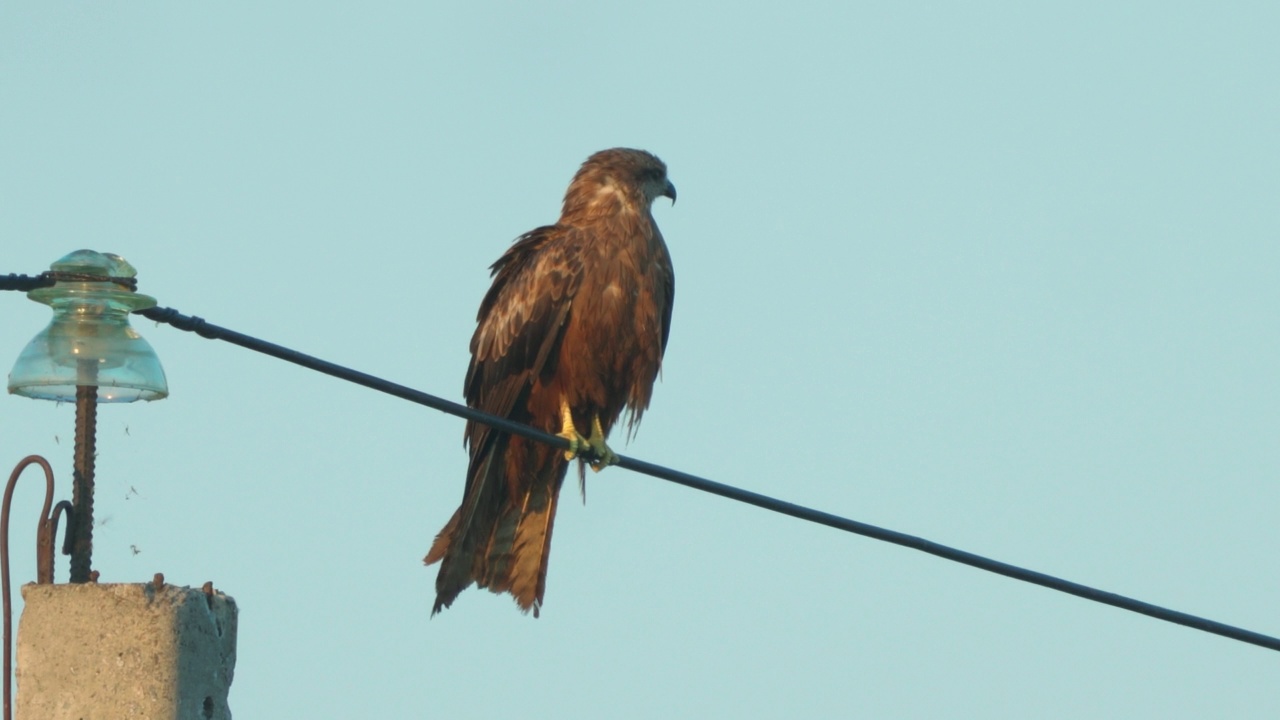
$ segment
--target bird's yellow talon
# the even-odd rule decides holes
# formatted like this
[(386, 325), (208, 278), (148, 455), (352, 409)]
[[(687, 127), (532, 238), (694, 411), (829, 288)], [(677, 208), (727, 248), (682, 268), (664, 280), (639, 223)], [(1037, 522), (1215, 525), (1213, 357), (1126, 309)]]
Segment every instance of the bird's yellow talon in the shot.
[(564, 451), (564, 457), (567, 462), (575, 459), (583, 448), (589, 446), (589, 440), (578, 433), (572, 419), (572, 414), (566, 400), (562, 398), (560, 407), (562, 427), (557, 436), (564, 438), (569, 441), (570, 445), (568, 449)]
[(569, 441), (570, 447), (564, 453), (565, 460), (582, 459), (589, 463), (594, 472), (598, 472), (607, 466), (617, 464), (619, 458), (606, 443), (602, 427), (598, 416), (592, 418), (592, 435), (588, 438), (582, 436), (577, 430), (573, 422), (571, 411), (566, 400), (562, 398), (560, 411), (561, 415), (561, 431), (556, 435)]
[(590, 464), (594, 472), (598, 472), (604, 468), (618, 463), (619, 458), (606, 443), (600, 422), (598, 417), (593, 417), (591, 438), (586, 439), (586, 444), (591, 448), (594, 459)]
[(565, 461), (572, 460), (576, 457), (582, 443), (582, 439), (576, 433), (568, 434), (561, 432), (556, 435), (569, 441), (570, 445), (564, 452)]

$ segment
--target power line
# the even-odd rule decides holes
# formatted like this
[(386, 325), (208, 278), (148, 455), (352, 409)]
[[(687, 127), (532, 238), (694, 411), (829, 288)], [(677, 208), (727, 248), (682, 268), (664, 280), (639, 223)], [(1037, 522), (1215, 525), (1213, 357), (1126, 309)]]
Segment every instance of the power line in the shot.
[[(914, 536), (827, 513), (629, 457), (619, 456), (617, 466), (647, 475), (807, 521), (928, 553), (944, 559), (1175, 624), (1280, 651), (1280, 639), (1023, 568)], [(152, 308), (135, 313), (211, 339), (218, 339), (450, 414), (565, 449), (570, 446), (566, 439), (426, 393), (209, 323), (198, 317), (184, 315), (170, 308)]]
[[(1280, 651), (1280, 639), (1023, 568), (914, 536), (827, 513), (625, 456), (619, 456), (616, 466), (800, 519), (927, 553), (976, 568), (1157, 619), (1274, 650)], [(184, 315), (173, 309), (156, 307), (135, 312), (140, 315), (210, 339), (218, 339), (453, 415), (564, 449), (570, 448), (566, 439), (423, 392), (209, 323), (198, 317)], [(27, 290), (54, 284), (57, 279), (46, 273), (37, 277), (14, 275), (0, 276), (0, 290)]]

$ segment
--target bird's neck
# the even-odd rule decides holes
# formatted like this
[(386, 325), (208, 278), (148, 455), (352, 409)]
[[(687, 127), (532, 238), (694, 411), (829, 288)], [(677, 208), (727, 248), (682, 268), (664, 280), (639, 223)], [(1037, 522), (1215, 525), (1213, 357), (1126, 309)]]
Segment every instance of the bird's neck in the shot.
[(561, 224), (579, 225), (586, 224), (621, 215), (647, 215), (647, 203), (643, 203), (612, 181), (612, 180), (586, 187), (571, 187), (565, 198), (561, 219)]

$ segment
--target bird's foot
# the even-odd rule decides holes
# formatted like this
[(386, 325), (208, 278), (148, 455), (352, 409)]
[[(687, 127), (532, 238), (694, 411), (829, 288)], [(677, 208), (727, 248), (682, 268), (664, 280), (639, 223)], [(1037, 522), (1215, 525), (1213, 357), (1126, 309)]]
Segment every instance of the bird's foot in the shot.
[(589, 461), (593, 471), (598, 472), (604, 468), (619, 463), (619, 456), (607, 445), (598, 416), (592, 420), (592, 433), (590, 438), (586, 439), (586, 443), (594, 457)]
[(581, 436), (573, 422), (572, 415), (567, 402), (562, 399), (561, 406), (561, 431), (556, 435), (569, 441), (570, 447), (563, 452), (566, 460), (580, 459), (586, 462), (597, 472), (610, 465), (616, 464), (620, 459), (606, 443), (603, 430), (598, 415), (592, 418), (592, 433), (589, 438)]
[(560, 411), (561, 415), (562, 427), (557, 436), (568, 440), (569, 448), (563, 452), (566, 461), (570, 461), (578, 457), (579, 451), (590, 445), (590, 441), (578, 432), (573, 422), (572, 414), (566, 401), (562, 399)]

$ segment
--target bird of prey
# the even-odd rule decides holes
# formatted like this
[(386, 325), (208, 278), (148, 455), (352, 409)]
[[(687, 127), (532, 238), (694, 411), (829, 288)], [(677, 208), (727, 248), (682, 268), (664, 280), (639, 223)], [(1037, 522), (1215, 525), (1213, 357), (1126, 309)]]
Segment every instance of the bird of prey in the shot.
[(641, 150), (617, 148), (595, 153), (584, 162), (567, 189), (559, 222), (523, 234), (492, 266), (493, 283), (480, 305), (464, 389), (468, 406), (562, 436), (571, 442), (569, 452), (469, 421), (463, 434), (470, 458), (462, 503), (434, 540), (424, 563), (440, 562), (433, 614), (449, 606), (472, 582), (495, 593), (510, 593), (522, 610), (538, 616), (543, 599), (551, 537), (559, 491), (571, 461), (577, 458), (581, 474), (588, 463), (597, 471), (618, 459), (605, 440), (625, 409), (629, 435), (647, 407), (668, 339), (674, 290), (674, 274), (668, 250), (650, 212), (653, 201), (662, 195), (675, 202), (676, 191), (660, 158)]

